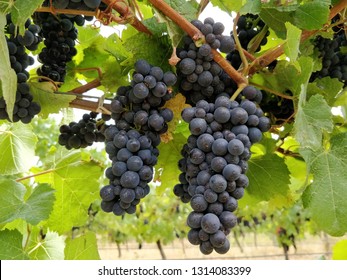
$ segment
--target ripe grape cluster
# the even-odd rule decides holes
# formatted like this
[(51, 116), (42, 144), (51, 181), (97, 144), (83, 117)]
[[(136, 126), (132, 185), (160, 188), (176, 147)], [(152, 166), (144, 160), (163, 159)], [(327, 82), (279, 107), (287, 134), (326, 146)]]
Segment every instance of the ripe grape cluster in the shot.
[[(97, 8), (98, 8), (101, 3), (101, 0), (53, 0), (52, 3), (53, 3), (53, 7), (59, 9), (69, 9), (84, 10), (88, 10), (92, 9), (93, 10)], [(46, 6), (50, 2), (46, 0), (45, 2)]]
[(102, 199), (101, 208), (106, 212), (113, 212), (117, 217), (126, 213), (131, 214), (135, 213), (136, 207), (142, 198), (146, 196), (150, 190), (148, 183), (153, 179), (153, 168), (157, 161), (159, 151), (156, 147), (160, 144), (160, 135), (166, 132), (168, 128), (167, 123), (173, 119), (173, 112), (167, 108), (162, 108), (165, 104), (172, 96), (170, 87), (176, 83), (177, 77), (171, 72), (164, 73), (160, 67), (152, 66), (145, 60), (138, 60), (135, 64), (135, 70), (130, 86), (122, 86), (117, 90), (117, 94), (111, 103), (111, 116), (115, 123), (105, 130), (106, 144), (106, 151), (110, 160), (112, 161), (112, 166), (106, 169), (106, 176), (109, 180), (109, 185), (104, 186), (100, 191), (100, 195)]
[[(65, 124), (60, 127), (60, 133), (58, 141), (59, 144), (66, 147), (69, 150), (73, 148), (75, 149), (84, 148), (91, 145), (95, 142), (105, 142), (105, 137), (103, 133), (104, 125), (103, 127), (104, 121), (97, 120), (98, 113), (92, 112), (88, 114), (84, 114), (82, 118), (79, 122), (71, 122), (67, 125)], [(105, 117), (103, 115), (103, 120)]]
[[(285, 121), (290, 121), (293, 119), (289, 119), (292, 115), (293, 117), (294, 109), (294, 105), (293, 100), (283, 98), (267, 92), (266, 91), (262, 91), (263, 98), (259, 105), (263, 110), (269, 117), (270, 118), (272, 123), (277, 125), (281, 124)], [(291, 92), (288, 91), (288, 96), (292, 96)]]
[(177, 49), (177, 56), (181, 59), (177, 66), (177, 72), (180, 79), (180, 89), (187, 99), (187, 103), (193, 105), (201, 99), (209, 100), (209, 101), (213, 100), (215, 95), (225, 92), (228, 84), (232, 83), (231, 79), (226, 75), (222, 69), (213, 59), (211, 48), (218, 49), (223, 52), (231, 52), (234, 48), (234, 42), (231, 37), (222, 35), (224, 29), (224, 25), (218, 22), (215, 23), (212, 18), (206, 18), (203, 24), (201, 21), (197, 20), (192, 21), (193, 26), (194, 24), (205, 36), (207, 42), (199, 47), (197, 47), (192, 39), (188, 36), (184, 36), (184, 46)]
[[(249, 14), (241, 15), (237, 23), (237, 32), (238, 38), (243, 49), (248, 50), (254, 46), (257, 47), (252, 51), (258, 52), (261, 46), (267, 44), (267, 36), (269, 35), (269, 31), (265, 28), (264, 30), (265, 24), (259, 17), (260, 16)], [(242, 63), (240, 55), (238, 51), (234, 50), (227, 55), (227, 60), (229, 60), (235, 69), (238, 69)]]
[(237, 200), (243, 197), (245, 188), (249, 185), (248, 178), (245, 174), (248, 168), (248, 161), (251, 156), (250, 148), (253, 143), (259, 142), (262, 138), (262, 133), (268, 130), (270, 126), (270, 122), (256, 103), (261, 99), (260, 91), (248, 85), (242, 92), (238, 101), (231, 101), (228, 94), (220, 94), (212, 104), (202, 100), (198, 101), (195, 107), (187, 108), (182, 111), (182, 119), (189, 124), (190, 135), (182, 150), (182, 158), (179, 162), (179, 168), (182, 172), (179, 177), (180, 183), (174, 187), (174, 193), (185, 203), (189, 202), (193, 210), (187, 218), (187, 224), (191, 229), (188, 234), (188, 240), (194, 245), (199, 245), (202, 254), (210, 254), (213, 250), (221, 254), (228, 252), (230, 246), (227, 236), (232, 228), (237, 224), (237, 218), (233, 213), (238, 207)]
[(213, 18), (209, 17), (202, 22), (199, 20), (193, 20), (191, 23), (196, 27), (204, 34), (206, 42), (210, 47), (214, 49), (218, 49), (222, 52), (224, 53), (228, 53), (232, 51), (235, 47), (233, 38), (230, 36), (223, 35), (224, 29), (225, 31), (225, 27), (222, 23), (218, 22), (215, 22)]
[(78, 32), (74, 25), (74, 21), (66, 16), (62, 15), (55, 16), (50, 13), (34, 13), (34, 19), (37, 24), (41, 26), (41, 30), (40, 34), (44, 39), (44, 47), (38, 57), (38, 61), (43, 64), (37, 71), (38, 76), (45, 76), (56, 82), (64, 82), (66, 74), (66, 68), (67, 64), (77, 53), (75, 46), (75, 42)]
[(311, 77), (311, 81), (313, 81), (317, 78), (322, 78), (328, 76), (332, 78), (336, 78), (342, 82), (343, 82), (346, 87), (347, 83), (347, 54), (343, 52), (341, 48), (347, 46), (347, 40), (345, 34), (340, 32), (336, 32), (333, 39), (324, 38), (320, 36), (318, 36), (315, 42), (316, 49), (320, 52), (320, 56), (322, 59), (322, 69), (319, 71), (313, 73)]
[[(40, 112), (41, 108), (39, 104), (33, 101), (33, 97), (30, 91), (27, 81), (29, 78), (29, 72), (25, 69), (30, 65), (34, 65), (34, 59), (26, 53), (26, 49), (31, 51), (36, 50), (38, 45), (42, 40), (38, 34), (40, 30), (39, 26), (32, 24), (30, 19), (27, 20), (25, 24), (25, 30), (24, 34), (19, 35), (18, 30), (12, 22), (10, 14), (6, 16), (7, 21), (5, 28), (5, 34), (7, 45), (9, 52), (9, 57), (12, 69), (16, 72), (17, 78), (17, 88), (12, 118), (13, 122), (21, 121), (24, 123), (30, 123), (33, 117)], [(10, 119), (7, 112), (7, 106), (3, 96), (0, 99), (0, 119)]]
[[(67, 9), (83, 11), (92, 11), (98, 8), (102, 10), (103, 10), (108, 6), (105, 4), (100, 0), (52, 0), (53, 8), (60, 9)], [(74, 22), (79, 26), (83, 26), (85, 23), (85, 21), (89, 21), (93, 20), (93, 16), (80, 15), (64, 14), (63, 16), (70, 19), (70, 20)], [(50, 2), (49, 0), (45, 0), (43, 4), (43, 6), (50, 6)]]

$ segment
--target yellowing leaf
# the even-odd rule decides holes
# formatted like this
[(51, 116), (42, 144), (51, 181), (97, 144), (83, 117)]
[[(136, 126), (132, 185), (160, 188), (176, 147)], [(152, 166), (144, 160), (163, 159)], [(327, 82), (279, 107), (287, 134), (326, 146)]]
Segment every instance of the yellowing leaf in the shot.
[(174, 116), (173, 120), (168, 124), (169, 128), (167, 133), (161, 135), (161, 140), (165, 143), (167, 143), (173, 139), (173, 135), (172, 135), (176, 130), (178, 124), (181, 119), (181, 112), (182, 112), (184, 108), (190, 107), (190, 105), (186, 104), (186, 99), (181, 93), (177, 93), (174, 98), (166, 102), (166, 103), (165, 107), (170, 109), (173, 112)]

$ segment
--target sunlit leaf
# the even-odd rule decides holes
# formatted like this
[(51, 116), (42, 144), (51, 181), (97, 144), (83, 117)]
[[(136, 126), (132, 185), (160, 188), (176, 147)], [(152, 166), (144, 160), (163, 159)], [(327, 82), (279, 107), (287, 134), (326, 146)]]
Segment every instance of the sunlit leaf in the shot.
[(25, 125), (21, 123), (15, 123), (13, 124), (6, 124), (0, 125), (0, 173), (4, 175), (8, 175), (15, 174), (22, 172), (28, 171), (30, 167), (36, 163), (35, 154), (35, 146), (37, 142), (37, 138), (32, 131), (30, 125)]

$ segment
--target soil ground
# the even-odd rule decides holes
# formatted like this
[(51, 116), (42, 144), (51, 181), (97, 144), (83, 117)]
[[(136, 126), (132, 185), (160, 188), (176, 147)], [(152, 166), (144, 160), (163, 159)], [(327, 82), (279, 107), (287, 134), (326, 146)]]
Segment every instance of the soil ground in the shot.
[[(224, 255), (220, 255), (216, 253), (206, 256), (202, 254), (197, 246), (192, 245), (186, 240), (178, 240), (170, 244), (163, 245), (163, 251), (167, 259), (230, 259), (269, 260), (284, 260), (285, 258), (282, 248), (278, 246), (276, 239), (272, 239), (268, 236), (259, 234), (257, 235), (249, 234), (244, 237), (239, 238), (239, 242), (240, 246), (238, 246), (233, 237), (230, 238), (231, 248), (228, 253)], [(125, 244), (121, 244), (118, 249), (118, 244), (99, 241), (99, 253), (102, 260), (113, 260), (118, 259), (129, 260), (162, 259), (161, 254), (156, 244), (142, 244), (142, 248), (139, 250), (139, 244), (132, 242)], [(306, 260), (331, 259), (332, 246), (340, 239), (324, 236), (308, 236), (304, 239), (296, 242), (297, 251), (292, 247), (289, 248), (288, 256), (290, 260)]]

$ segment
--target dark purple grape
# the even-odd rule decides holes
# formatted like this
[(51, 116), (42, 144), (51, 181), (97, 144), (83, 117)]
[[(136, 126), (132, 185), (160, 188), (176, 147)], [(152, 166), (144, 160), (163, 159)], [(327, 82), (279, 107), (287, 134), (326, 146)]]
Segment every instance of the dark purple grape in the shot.
[(208, 213), (204, 215), (201, 220), (201, 228), (207, 233), (212, 234), (216, 233), (219, 229), (221, 224), (219, 219), (217, 215), (210, 213)]

